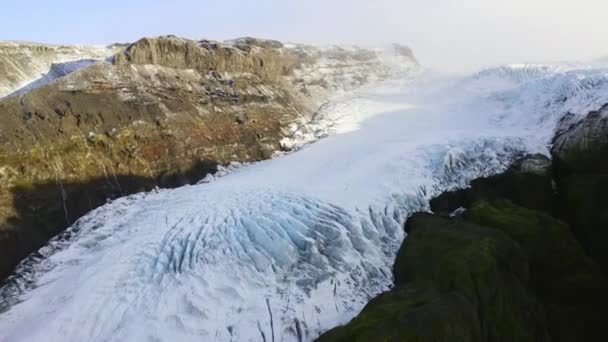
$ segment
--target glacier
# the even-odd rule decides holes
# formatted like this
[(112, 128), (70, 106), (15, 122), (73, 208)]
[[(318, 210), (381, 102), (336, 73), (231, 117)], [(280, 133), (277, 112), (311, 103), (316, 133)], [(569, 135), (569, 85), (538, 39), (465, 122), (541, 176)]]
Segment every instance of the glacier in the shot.
[[(402, 226), (408, 215), (419, 210), (428, 210), (428, 200), (442, 191), (465, 187), (472, 179), (501, 172), (516, 158), (526, 153), (546, 153), (559, 120), (568, 113), (579, 119), (608, 102), (608, 69), (597, 67), (534, 65), (514, 65), (488, 69), (471, 75), (447, 76), (425, 71), (413, 78), (377, 83), (351, 93), (328, 106), (306, 127), (298, 125), (284, 143), (298, 150), (267, 161), (230, 168), (195, 185), (128, 196), (94, 210), (25, 261), (0, 290), (0, 341), (311, 341), (324, 332), (353, 318), (371, 298), (392, 286), (392, 263), (405, 236)], [(311, 134), (324, 138), (311, 144)]]

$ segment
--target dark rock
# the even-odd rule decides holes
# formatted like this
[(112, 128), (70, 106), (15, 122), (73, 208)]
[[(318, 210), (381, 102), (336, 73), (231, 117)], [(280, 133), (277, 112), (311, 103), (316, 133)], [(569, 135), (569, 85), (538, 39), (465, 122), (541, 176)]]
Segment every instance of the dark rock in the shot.
[(280, 41), (265, 39), (249, 37), (242, 37), (231, 41), (234, 45), (236, 47), (241, 50), (248, 52), (254, 47), (258, 47), (270, 49), (279, 49), (285, 47)]
[(477, 201), (483, 199), (491, 200), (501, 198), (506, 198), (524, 207), (552, 212), (555, 206), (555, 195), (551, 175), (551, 161), (544, 155), (530, 155), (518, 160), (504, 173), (486, 178), (481, 178), (473, 181), (468, 189), (446, 192), (431, 200), (430, 204), (432, 212), (443, 214), (449, 214), (462, 207), (467, 208)]
[(591, 112), (582, 120), (574, 122), (576, 118), (574, 115), (568, 115), (563, 118), (559, 126), (559, 130), (556, 135), (553, 141), (552, 155), (557, 167), (561, 174), (572, 173), (608, 173), (608, 132), (608, 104), (598, 111)]
[(79, 182), (56, 181), (18, 186), (11, 189), (13, 205), (15, 209), (15, 215), (0, 223), (0, 279), (9, 276), (14, 267), (24, 258), (44, 245), (47, 241), (88, 212), (106, 203), (108, 199), (112, 199), (134, 193), (151, 190), (156, 186), (171, 188), (188, 184), (193, 184), (207, 175), (217, 171), (217, 163), (205, 160), (192, 161), (189, 167), (171, 169), (158, 178), (132, 175), (114, 175), (110, 178), (99, 177)]
[(461, 294), (454, 292), (442, 294), (434, 288), (418, 284), (410, 284), (380, 295), (372, 300), (365, 308), (358, 317), (346, 326), (336, 328), (321, 336), (318, 341), (414, 341), (483, 341), (479, 324), (480, 320), (475, 306)]
[(559, 192), (558, 196), (559, 215), (571, 225), (574, 234), (589, 254), (603, 267), (604, 271), (608, 274), (608, 202), (607, 198), (608, 190), (608, 174), (571, 174), (557, 180)]
[(530, 268), (530, 287), (543, 303), (547, 314), (549, 331), (555, 341), (598, 341), (603, 339), (605, 317), (603, 313), (608, 304), (608, 279), (595, 262), (586, 255), (583, 249), (574, 237), (567, 224), (544, 213), (520, 207), (506, 200), (500, 200), (492, 203), (484, 201), (474, 204), (466, 213), (467, 219), (478, 224), (498, 228), (519, 243), (528, 256)]
[(527, 258), (520, 246), (501, 231), (458, 220), (452, 220), (430, 214), (416, 214), (408, 220), (407, 227), (409, 234), (398, 254), (395, 270), (395, 289), (382, 295), (368, 304), (361, 314), (346, 326), (333, 330), (321, 337), (319, 341), (365, 341), (369, 340), (392, 341), (540, 341), (549, 340), (541, 304), (527, 288), (529, 275)]
[(177, 168), (177, 169), (170, 170), (162, 174), (158, 179), (158, 185), (162, 188), (174, 188), (186, 185), (192, 185), (202, 179), (207, 175), (217, 173), (218, 163), (210, 160), (197, 160), (192, 162), (191, 166), (186, 169)]
[(554, 142), (552, 153), (554, 161), (553, 171), (556, 178), (558, 205), (558, 216), (570, 224), (575, 235), (589, 254), (601, 265), (605, 272), (608, 272), (608, 214), (608, 202), (605, 195), (608, 191), (608, 104), (599, 110), (591, 112), (582, 120), (571, 114), (564, 117), (560, 123)]

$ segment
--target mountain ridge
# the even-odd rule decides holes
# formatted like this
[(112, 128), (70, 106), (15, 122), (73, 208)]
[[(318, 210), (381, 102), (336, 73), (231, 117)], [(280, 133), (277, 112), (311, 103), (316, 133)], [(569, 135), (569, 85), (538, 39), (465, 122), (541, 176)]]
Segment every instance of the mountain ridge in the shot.
[[(7, 251), (0, 259), (0, 274), (6, 275), (16, 263), (82, 215), (113, 198), (156, 187), (170, 187), (193, 183), (215, 170), (217, 165), (235, 161), (248, 162), (270, 158), (276, 151), (291, 147), (281, 141), (290, 135), (290, 126), (310, 123), (321, 106), (333, 96), (405, 72), (412, 72), (419, 67), (413, 56), (397, 56), (401, 61), (397, 68), (384, 62), (380, 54), (372, 51), (339, 49), (328, 51), (306, 46), (289, 47), (251, 38), (238, 40), (233, 45), (209, 41), (197, 41), (171, 36), (144, 38), (115, 53), (82, 68), (74, 67), (48, 82), (0, 100), (0, 232), (0, 250)], [(44, 57), (38, 65), (47, 65), (56, 48), (38, 47)], [(20, 56), (27, 62), (29, 47)]]

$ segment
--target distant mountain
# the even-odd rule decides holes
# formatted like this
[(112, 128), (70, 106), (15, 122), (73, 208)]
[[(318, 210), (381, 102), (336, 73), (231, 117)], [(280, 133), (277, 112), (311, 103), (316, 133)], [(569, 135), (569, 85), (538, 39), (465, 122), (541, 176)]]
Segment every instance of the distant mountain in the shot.
[[(0, 98), (9, 94), (39, 79), (43, 79), (48, 82), (65, 75), (68, 70), (73, 71), (79, 67), (87, 66), (93, 61), (98, 61), (110, 57), (125, 47), (120, 45), (104, 46), (88, 46), (50, 45), (34, 43), (5, 41), (0, 41)], [(67, 62), (67, 66), (61, 67)]]

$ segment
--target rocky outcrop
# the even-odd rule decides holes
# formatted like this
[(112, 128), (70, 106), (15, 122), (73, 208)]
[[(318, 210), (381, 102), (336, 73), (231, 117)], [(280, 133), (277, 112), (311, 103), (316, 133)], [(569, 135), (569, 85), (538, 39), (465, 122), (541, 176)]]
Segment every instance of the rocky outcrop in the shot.
[(427, 214), (416, 214), (409, 219), (406, 228), (409, 235), (399, 252), (395, 267), (395, 289), (371, 301), (359, 316), (345, 327), (338, 328), (321, 337), (319, 341), (545, 341), (550, 341), (541, 304), (528, 288), (529, 278), (528, 259), (522, 248), (504, 233), (498, 230), (466, 222), (452, 220)]
[(560, 122), (558, 131), (553, 141), (552, 155), (561, 173), (608, 173), (608, 160), (606, 157), (608, 154), (608, 104), (599, 110), (591, 112), (582, 119), (572, 114), (566, 115)]
[(555, 199), (552, 181), (551, 159), (542, 155), (533, 155), (516, 161), (506, 172), (494, 176), (473, 180), (469, 188), (444, 193), (430, 201), (431, 210), (436, 213), (449, 214), (461, 208), (471, 207), (477, 201), (483, 199), (494, 199), (505, 198), (519, 205), (532, 209), (552, 212), (555, 206)]
[(574, 233), (585, 248), (601, 265), (608, 273), (608, 250), (606, 246), (608, 242), (608, 203), (606, 196), (608, 189), (608, 104), (599, 110), (589, 113), (584, 119), (575, 121), (576, 117), (568, 114), (562, 121), (551, 152), (555, 161), (555, 179), (559, 190), (558, 195), (558, 214), (572, 226)]
[(281, 44), (263, 44), (253, 39), (236, 40), (233, 45), (214, 43), (207, 41), (199, 42), (171, 36), (155, 39), (145, 38), (131, 45), (122, 53), (117, 54), (114, 61), (115, 65), (133, 64), (144, 65), (149, 64), (180, 69), (192, 69), (202, 72), (217, 70), (231, 74), (242, 73), (254, 74), (264, 80), (279, 81), (281, 77), (290, 75), (294, 68), (304, 62), (310, 62), (311, 60), (301, 59), (291, 51), (283, 48)]
[[(339, 56), (321, 49), (296, 45), (287, 47), (276, 42), (247, 38), (224, 43), (209, 41), (196, 41), (168, 36), (156, 38), (145, 38), (127, 47), (111, 58), (68, 73), (52, 82), (0, 101), (0, 248), (0, 278), (7, 274), (19, 261), (84, 214), (110, 199), (159, 186), (168, 187), (194, 183), (215, 170), (217, 165), (234, 161), (249, 162), (268, 158), (283, 147), (281, 142), (293, 122), (310, 122), (319, 107), (336, 89), (347, 89), (394, 75), (392, 67), (384, 64), (379, 53), (371, 51), (363, 61), (358, 50), (349, 50)], [(309, 81), (318, 78), (325, 79), (333, 88)], [(308, 70), (315, 70), (313, 79), (301, 77)], [(406, 66), (416, 65), (410, 57), (401, 59)], [(363, 80), (351, 81), (358, 75)]]
[(551, 186), (551, 166), (546, 157), (531, 156), (517, 162), (504, 174), (474, 181), (469, 189), (444, 194), (432, 201), (431, 205), (436, 214), (414, 214), (406, 223), (407, 237), (398, 254), (394, 269), (395, 288), (371, 301), (358, 317), (345, 326), (334, 329), (321, 337), (321, 341), (387, 340), (410, 341), (591, 341), (602, 340), (604, 336), (603, 310), (608, 304), (608, 278), (601, 268), (586, 252), (573, 233), (572, 227), (557, 217), (560, 211), (553, 208), (563, 190), (558, 184), (557, 192)]
[(554, 341), (602, 340), (604, 320), (602, 316), (603, 309), (608, 303), (608, 279), (596, 262), (589, 257), (574, 236), (568, 225), (546, 213), (527, 209), (503, 200), (492, 202), (477, 202), (465, 216), (470, 221), (499, 229), (507, 234), (523, 248), (528, 256), (530, 272), (530, 288), (544, 305), (547, 317), (548, 329)]

